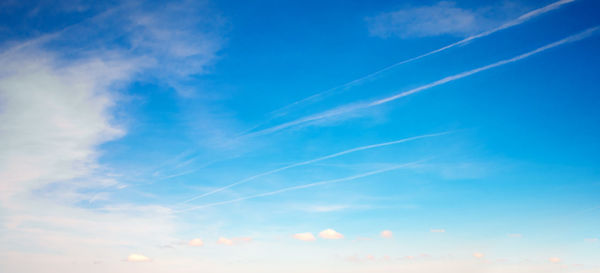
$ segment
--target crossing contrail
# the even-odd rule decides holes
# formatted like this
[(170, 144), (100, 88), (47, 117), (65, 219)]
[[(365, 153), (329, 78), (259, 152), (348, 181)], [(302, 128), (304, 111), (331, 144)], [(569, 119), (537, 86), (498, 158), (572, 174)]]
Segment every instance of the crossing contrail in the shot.
[(177, 204), (183, 204), (208, 196), (222, 191), (241, 184), (246, 183), (257, 178), (282, 171), (288, 169), (301, 166), (311, 164), (320, 161), (337, 157), (355, 152), (377, 148), (411, 141), (426, 138), (444, 135), (451, 132), (442, 132), (440, 133), (429, 134), (406, 138), (394, 141), (387, 142), (363, 146), (324, 156), (314, 159), (292, 164), (248, 177), (236, 182), (214, 190), (203, 194), (198, 195)]
[(599, 26), (596, 26), (579, 33), (557, 41), (523, 54), (474, 69), (450, 76), (441, 79), (385, 98), (369, 102), (361, 102), (348, 104), (340, 107), (335, 108), (316, 114), (311, 115), (252, 133), (248, 135), (262, 135), (275, 132), (283, 129), (297, 125), (341, 115), (347, 113), (376, 106), (390, 102), (398, 99), (407, 96), (450, 82), (470, 76), (474, 74), (507, 64), (512, 63), (561, 45), (582, 40), (592, 35), (598, 30)]
[(173, 212), (178, 213), (201, 209), (209, 207), (233, 203), (242, 201), (252, 199), (274, 195), (286, 192), (291, 191), (329, 184), (350, 181), (361, 178), (374, 175), (385, 172), (387, 172), (398, 169), (411, 166), (418, 163), (423, 160), (404, 164), (396, 165), (390, 167), (377, 170), (343, 178), (322, 181), (289, 187), (273, 191), (257, 194), (225, 201), (216, 202), (198, 206), (183, 209)]
[[(296, 105), (313, 100), (324, 95), (332, 92), (336, 90), (350, 87), (372, 78), (384, 72), (392, 69), (398, 66), (415, 61), (420, 59), (449, 49), (458, 46), (465, 44), (477, 39), (488, 36), (499, 31), (522, 24), (536, 17), (557, 9), (568, 3), (574, 2), (577, 0), (561, 0), (540, 8), (533, 10), (518, 17), (499, 26), (475, 35), (470, 36), (461, 40), (423, 54), (418, 56), (414, 57), (398, 62), (359, 78), (335, 87), (328, 89), (292, 103), (272, 112), (273, 113), (281, 112)], [(264, 123), (261, 124), (245, 131), (247, 132), (253, 130)]]

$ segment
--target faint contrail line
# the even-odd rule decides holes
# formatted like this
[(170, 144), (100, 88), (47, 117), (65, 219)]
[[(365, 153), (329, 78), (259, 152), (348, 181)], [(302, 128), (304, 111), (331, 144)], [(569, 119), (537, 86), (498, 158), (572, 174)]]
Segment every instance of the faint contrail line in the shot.
[(441, 79), (404, 92), (399, 93), (395, 95), (381, 99), (369, 102), (362, 102), (349, 104), (320, 113), (308, 116), (265, 129), (247, 135), (249, 136), (261, 135), (274, 132), (296, 125), (340, 115), (346, 113), (379, 105), (410, 95), (450, 82), (493, 68), (521, 60), (536, 54), (561, 45), (581, 40), (588, 37), (598, 30), (599, 26), (596, 26), (579, 33), (549, 44), (518, 56), (500, 61), (474, 69), (450, 76)]
[[(412, 58), (407, 59), (388, 66), (384, 68), (371, 73), (362, 77), (343, 84), (312, 95), (303, 99), (294, 102), (272, 112), (273, 113), (277, 113), (301, 103), (312, 100), (338, 89), (349, 87), (364, 81), (400, 65), (412, 62), (431, 55), (444, 51), (457, 46), (465, 44), (476, 39), (488, 36), (494, 33), (526, 22), (533, 18), (559, 8), (564, 5), (575, 1), (577, 0), (561, 0), (543, 7), (533, 10), (518, 17), (497, 27), (475, 35), (470, 36), (454, 43), (445, 46)], [(264, 122), (245, 131), (246, 132), (250, 131), (265, 123)]]
[(377, 174), (394, 170), (405, 167), (411, 166), (422, 161), (423, 160), (404, 164), (397, 165), (390, 167), (377, 170), (339, 179), (328, 180), (306, 184), (289, 187), (269, 192), (242, 197), (230, 200), (211, 203), (179, 210), (173, 212), (178, 213), (194, 210), (210, 207), (227, 204), (243, 201), (245, 200), (257, 198), (274, 195), (285, 192), (329, 184), (349, 181)]
[(177, 204), (184, 204), (222, 191), (235, 186), (248, 182), (257, 178), (282, 171), (288, 169), (313, 163), (324, 160), (333, 158), (352, 153), (365, 150), (386, 146), (407, 142), (420, 139), (444, 135), (451, 132), (442, 132), (440, 133), (429, 134), (406, 138), (394, 141), (368, 145), (350, 149), (340, 152), (301, 162), (289, 165), (268, 171), (252, 176), (243, 179), (234, 183), (228, 185), (203, 194), (195, 196), (182, 202)]

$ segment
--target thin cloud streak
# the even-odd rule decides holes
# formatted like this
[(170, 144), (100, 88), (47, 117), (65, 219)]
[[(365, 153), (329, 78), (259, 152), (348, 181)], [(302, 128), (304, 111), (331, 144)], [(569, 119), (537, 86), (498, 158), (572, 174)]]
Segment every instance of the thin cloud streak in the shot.
[(422, 162), (422, 160), (413, 162), (397, 165), (391, 167), (385, 168), (348, 177), (305, 184), (296, 186), (289, 187), (277, 190), (264, 193), (247, 196), (225, 201), (216, 202), (184, 209), (178, 211), (174, 211), (174, 213), (178, 213), (201, 209), (211, 207), (228, 204), (263, 197), (270, 196), (286, 192), (330, 184), (350, 181), (365, 177), (370, 176), (403, 168), (415, 165), (416, 164)]
[(336, 108), (317, 114), (309, 116), (285, 123), (250, 134), (248, 135), (262, 135), (272, 133), (286, 128), (305, 123), (319, 120), (359, 110), (368, 108), (390, 102), (406, 96), (410, 95), (450, 82), (484, 71), (510, 63), (518, 61), (547, 50), (561, 45), (581, 40), (590, 36), (600, 28), (597, 26), (579, 33), (549, 44), (534, 50), (509, 59), (502, 60), (495, 63), (491, 64), (450, 76), (444, 78), (392, 96), (370, 102), (362, 102), (350, 104)]
[(222, 191), (230, 188), (250, 181), (260, 177), (279, 172), (292, 168), (306, 165), (325, 160), (356, 152), (361, 151), (392, 145), (398, 144), (415, 140), (439, 136), (451, 133), (452, 132), (443, 132), (439, 133), (429, 134), (406, 138), (394, 141), (375, 144), (363, 146), (328, 155), (324, 156), (314, 159), (292, 164), (265, 172), (252, 176), (243, 179), (234, 183), (228, 185), (203, 194), (195, 196), (182, 202), (177, 204), (184, 204)]
[[(548, 5), (531, 11), (515, 19), (505, 23), (497, 27), (481, 33), (473, 35), (456, 42), (434, 50), (415, 57), (404, 60), (391, 65), (362, 77), (343, 84), (315, 94), (287, 105), (277, 110), (273, 111), (273, 113), (277, 113), (294, 106), (317, 98), (331, 92), (339, 89), (351, 87), (357, 84), (372, 78), (382, 73), (401, 65), (415, 61), (423, 58), (449, 49), (458, 46), (462, 45), (474, 40), (485, 37), (502, 30), (522, 24), (536, 17), (557, 9), (568, 3), (574, 2), (577, 0), (561, 0)], [(260, 124), (245, 131), (250, 131), (265, 123)]]

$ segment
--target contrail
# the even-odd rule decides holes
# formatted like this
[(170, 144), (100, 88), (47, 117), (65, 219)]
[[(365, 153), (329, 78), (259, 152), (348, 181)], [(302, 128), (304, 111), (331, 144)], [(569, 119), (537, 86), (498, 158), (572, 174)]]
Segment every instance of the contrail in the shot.
[[(317, 98), (336, 90), (353, 86), (364, 81), (372, 78), (384, 72), (401, 65), (415, 61), (420, 59), (449, 49), (458, 46), (462, 45), (479, 38), (485, 37), (502, 30), (518, 25), (522, 24), (536, 17), (559, 8), (566, 4), (577, 1), (575, 0), (561, 0), (543, 7), (533, 10), (497, 27), (475, 35), (473, 35), (456, 42), (434, 50), (415, 57), (410, 58), (396, 63), (362, 77), (343, 84), (315, 94), (290, 104), (272, 112), (273, 113), (277, 113), (294, 106)], [(263, 124), (262, 122), (261, 124), (245, 131), (250, 131)]]
[(401, 93), (388, 97), (370, 102), (362, 102), (349, 104), (316, 114), (308, 116), (265, 129), (247, 135), (261, 135), (274, 132), (296, 125), (340, 115), (362, 109), (368, 108), (390, 102), (406, 96), (410, 95), (450, 82), (484, 71), (500, 66), (518, 61), (547, 50), (561, 45), (581, 40), (590, 36), (599, 29), (599, 25), (579, 33), (528, 52), (509, 59), (502, 60), (495, 63), (491, 64), (450, 76), (441, 79)]
[(386, 146), (407, 142), (420, 139), (444, 135), (451, 132), (442, 132), (440, 133), (429, 134), (406, 138), (394, 141), (375, 144), (363, 146), (328, 155), (324, 156), (314, 159), (296, 163), (275, 169), (258, 174), (253, 176), (248, 177), (236, 182), (228, 185), (203, 194), (195, 196), (182, 202), (177, 204), (184, 204), (200, 198), (201, 198), (217, 193), (232, 187), (248, 182), (257, 178), (282, 171), (288, 169), (301, 166), (311, 164), (320, 161), (333, 158), (352, 153), (365, 150)]
[(263, 197), (279, 194), (285, 192), (308, 188), (328, 184), (344, 182), (353, 180), (377, 174), (394, 170), (405, 167), (411, 166), (418, 163), (423, 160), (404, 164), (397, 165), (390, 167), (377, 170), (356, 175), (348, 177), (330, 180), (323, 181), (300, 185), (285, 188), (274, 191), (242, 197), (230, 200), (211, 203), (203, 205), (191, 207), (173, 212), (178, 213), (210, 207), (227, 204), (243, 201), (245, 200)]

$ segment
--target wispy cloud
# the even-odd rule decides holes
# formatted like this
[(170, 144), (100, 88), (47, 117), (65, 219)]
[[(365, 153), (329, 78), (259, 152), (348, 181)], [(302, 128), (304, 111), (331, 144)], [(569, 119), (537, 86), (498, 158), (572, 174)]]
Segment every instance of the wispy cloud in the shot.
[[(104, 255), (112, 258), (119, 248), (140, 248), (169, 241), (174, 229), (169, 210), (159, 206), (132, 205), (110, 200), (109, 193), (123, 189), (123, 184), (112, 178), (107, 169), (99, 160), (102, 153), (101, 145), (125, 135), (127, 127), (117, 117), (115, 107), (123, 98), (120, 92), (124, 86), (138, 79), (141, 72), (153, 73), (157, 59), (173, 63), (185, 58), (198, 59), (197, 65), (186, 67), (185, 73), (203, 73), (217, 47), (205, 45), (210, 48), (207, 52), (201, 43), (207, 39), (190, 40), (194, 31), (171, 20), (171, 24), (154, 22), (136, 23), (133, 30), (130, 16), (152, 13), (163, 19), (173, 17), (184, 20), (183, 16), (177, 16), (176, 6), (150, 11), (143, 9), (132, 10), (127, 7), (111, 10), (62, 30), (0, 49), (0, 99), (2, 106), (0, 121), (0, 201), (3, 213), (3, 245), (11, 237), (11, 249), (52, 247), (54, 253), (59, 252), (74, 259), (88, 255)], [(93, 209), (82, 208), (78, 202), (86, 199), (90, 203), (103, 199), (103, 205), (95, 204)], [(163, 47), (176, 44), (197, 47), (195, 52)], [(144, 261), (150, 259), (140, 254), (131, 254), (129, 261)], [(173, 30), (178, 36), (157, 36), (160, 31)], [(56, 188), (56, 194), (48, 195), (49, 188)], [(166, 75), (171, 78), (183, 76), (179, 73)], [(122, 260), (125, 254), (121, 253), (114, 261)], [(184, 4), (178, 8), (194, 10)]]
[[(421, 55), (398, 62), (359, 78), (343, 84), (315, 94), (287, 105), (273, 112), (275, 116), (279, 116), (284, 115), (286, 110), (299, 105), (316, 100), (335, 91), (345, 90), (353, 86), (371, 79), (383, 73), (401, 65), (409, 63), (447, 50), (493, 34), (500, 31), (522, 24), (534, 18), (545, 14), (549, 12), (560, 8), (564, 5), (575, 1), (577, 0), (560, 0), (540, 8), (533, 10), (503, 24), (499, 26), (472, 36), (467, 37), (461, 40), (434, 50), (428, 52)], [(263, 124), (262, 122), (261, 124), (246, 131), (251, 131)], [(260, 130), (258, 131), (269, 132), (268, 128), (267, 130)], [(250, 133), (247, 135), (254, 135), (254, 133)]]
[(344, 114), (348, 114), (357, 111), (388, 103), (395, 100), (454, 81), (497, 67), (522, 60), (531, 56), (562, 45), (578, 41), (586, 38), (592, 35), (597, 31), (599, 27), (593, 27), (579, 33), (541, 47), (529, 52), (507, 59), (457, 74), (443, 78), (439, 80), (384, 98), (368, 102), (360, 102), (348, 104), (319, 113), (311, 115), (252, 133), (247, 136), (254, 136), (267, 134), (279, 131), (291, 127), (312, 122), (338, 117)]
[(191, 207), (175, 211), (174, 212), (178, 213), (201, 209), (215, 206), (228, 204), (242, 201), (252, 199), (274, 195), (286, 192), (319, 186), (329, 184), (344, 182), (355, 180), (361, 178), (395, 170), (402, 168), (409, 167), (414, 165), (421, 161), (416, 161), (418, 162), (413, 162), (394, 166), (360, 174), (338, 179), (329, 180), (289, 187), (278, 190), (234, 199), (225, 201), (211, 203), (203, 205)]
[(479, 23), (478, 16), (475, 12), (457, 7), (454, 2), (447, 2), (443, 1), (431, 6), (427, 6), (404, 9), (392, 12), (383, 13), (376, 16), (367, 18), (369, 26), (369, 32), (371, 35), (384, 38), (392, 36), (409, 37), (419, 37), (445, 34), (462, 35), (474, 32), (480, 27)]
[(345, 155), (356, 152), (361, 151), (382, 147), (393, 145), (416, 140), (421, 139), (439, 136), (451, 133), (449, 132), (443, 132), (441, 133), (428, 134), (419, 136), (411, 137), (393, 141), (363, 146), (350, 149), (340, 152), (305, 161), (297, 163), (292, 164), (255, 175), (245, 178), (241, 180), (217, 189), (211, 191), (206, 193), (195, 196), (184, 201), (178, 204), (184, 204), (225, 190), (238, 185), (243, 184), (258, 178), (285, 170), (297, 167), (302, 166), (329, 159)]

